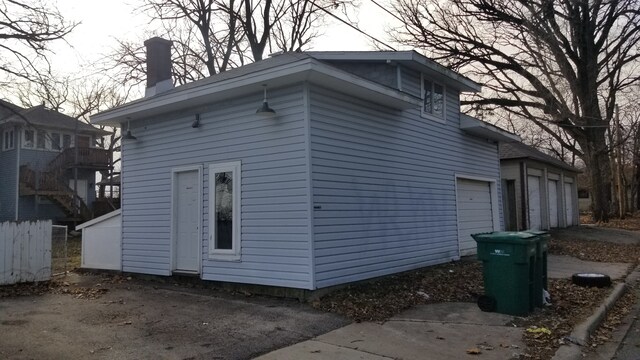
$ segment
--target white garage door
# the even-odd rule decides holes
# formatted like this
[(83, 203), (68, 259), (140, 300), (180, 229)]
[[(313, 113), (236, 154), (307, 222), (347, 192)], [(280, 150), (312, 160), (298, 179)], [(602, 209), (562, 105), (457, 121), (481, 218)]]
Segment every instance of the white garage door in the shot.
[(576, 224), (574, 224), (573, 213), (573, 199), (572, 184), (566, 183), (564, 185), (565, 208), (566, 220), (567, 220), (566, 225), (568, 226), (572, 226)]
[(552, 229), (558, 227), (558, 195), (557, 197), (558, 191), (557, 186), (558, 182), (554, 180), (549, 180), (548, 185), (548, 193), (549, 215), (549, 224)]
[(458, 225), (458, 237), (460, 252), (461, 256), (471, 255), (476, 253), (476, 242), (472, 239), (471, 234), (494, 231), (493, 222), (490, 182), (462, 179), (457, 179), (457, 203)]
[(529, 229), (534, 230), (541, 230), (541, 212), (540, 189), (540, 177), (534, 176), (527, 176), (528, 188), (528, 197)]

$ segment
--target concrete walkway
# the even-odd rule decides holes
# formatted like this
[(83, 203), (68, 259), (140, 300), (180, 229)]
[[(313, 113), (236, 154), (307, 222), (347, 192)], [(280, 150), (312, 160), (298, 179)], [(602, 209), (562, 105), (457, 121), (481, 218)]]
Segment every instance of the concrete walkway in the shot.
[[(256, 359), (263, 360), (288, 360), (299, 359), (322, 360), (335, 360), (368, 359), (374, 360), (393, 359), (415, 360), (429, 359), (440, 360), (470, 357), (467, 350), (480, 350), (482, 359), (514, 359), (526, 351), (522, 342), (523, 329), (512, 326), (514, 317), (502, 314), (481, 312), (475, 303), (441, 303), (417, 306), (387, 321), (379, 323), (357, 323), (346, 326), (317, 337), (267, 354)], [(595, 272), (607, 274), (613, 279), (623, 278), (630, 270), (630, 264), (616, 263), (602, 263), (583, 261), (572, 257), (550, 255), (548, 259), (548, 273), (550, 278), (569, 278), (576, 272)]]

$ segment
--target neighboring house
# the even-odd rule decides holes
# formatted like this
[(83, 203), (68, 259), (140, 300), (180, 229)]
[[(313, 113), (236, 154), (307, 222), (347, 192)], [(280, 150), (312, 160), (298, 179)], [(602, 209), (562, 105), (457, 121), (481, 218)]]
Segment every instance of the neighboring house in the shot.
[(502, 203), (506, 230), (546, 229), (579, 225), (579, 216), (577, 194), (577, 176), (580, 171), (564, 162), (537, 150), (520, 142), (500, 143), (501, 174), (502, 180)]
[[(108, 133), (90, 125), (55, 111), (47, 109), (43, 106), (36, 106), (26, 109), (0, 100), (0, 184), (0, 221), (19, 220), (51, 219), (55, 222), (83, 221), (91, 218), (91, 206), (95, 198), (95, 171), (110, 168), (110, 156), (108, 151), (94, 147), (96, 138)], [(77, 198), (73, 190), (76, 184), (78, 191)], [(77, 169), (77, 178), (74, 170)]]
[(320, 52), (283, 54), (171, 89), (168, 41), (157, 38), (147, 41), (148, 71), (147, 97), (92, 116), (92, 123), (116, 125), (129, 131), (122, 144), (122, 271), (161, 275), (196, 274), (203, 279), (307, 289), (316, 289), (450, 261), (475, 252), (475, 243), (468, 234), (501, 229), (500, 173), (497, 140), (516, 141), (516, 136), (460, 113), (460, 92), (479, 92), (480, 85), (412, 51), (388, 52)]

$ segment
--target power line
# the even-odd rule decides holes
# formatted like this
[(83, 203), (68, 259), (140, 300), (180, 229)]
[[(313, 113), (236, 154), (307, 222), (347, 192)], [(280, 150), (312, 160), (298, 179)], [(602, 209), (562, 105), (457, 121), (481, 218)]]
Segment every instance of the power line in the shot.
[(371, 35), (366, 33), (354, 25), (346, 21), (332, 13), (324, 8), (319, 6), (312, 0), (311, 0), (311, 4), (315, 6), (327, 14), (346, 25), (357, 31), (361, 34), (387, 47), (393, 51), (397, 51), (398, 50), (382, 41), (378, 40), (378, 39)]
[(381, 5), (376, 1), (374, 0), (370, 0), (370, 1), (381, 9), (388, 13), (388, 14), (392, 16), (402, 23), (405, 21), (394, 13), (389, 10), (385, 7)]

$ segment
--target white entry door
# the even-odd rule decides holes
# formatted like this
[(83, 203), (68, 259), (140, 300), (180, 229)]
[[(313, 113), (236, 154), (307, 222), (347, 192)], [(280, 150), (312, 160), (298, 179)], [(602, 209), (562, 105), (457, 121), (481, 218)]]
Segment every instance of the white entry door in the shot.
[(573, 213), (573, 199), (572, 184), (566, 183), (564, 185), (565, 208), (566, 222), (566, 226), (572, 226), (576, 224), (574, 224)]
[(540, 187), (540, 177), (536, 176), (527, 176), (528, 188), (528, 197), (529, 229), (532, 230), (541, 230), (541, 210)]
[(182, 171), (174, 173), (173, 181), (174, 181), (174, 210), (173, 214), (174, 242), (174, 266), (176, 271), (181, 272), (199, 272), (200, 245), (199, 232), (199, 220), (201, 216), (199, 202), (200, 195), (199, 180), (199, 170), (191, 170), (189, 171)]
[(457, 201), (458, 227), (458, 238), (460, 253), (461, 256), (471, 255), (477, 253), (476, 243), (470, 235), (473, 234), (494, 231), (493, 208), (490, 183), (486, 181), (481, 181), (465, 179), (457, 179), (457, 191), (456, 195)]
[(558, 219), (558, 196), (557, 181), (553, 180), (548, 180), (548, 195), (549, 217), (549, 224), (551, 228), (557, 228), (559, 224)]

